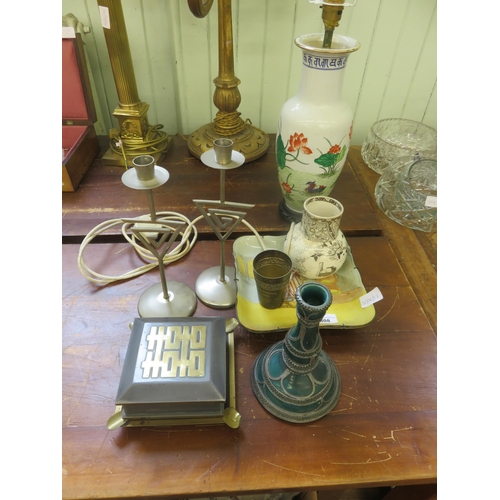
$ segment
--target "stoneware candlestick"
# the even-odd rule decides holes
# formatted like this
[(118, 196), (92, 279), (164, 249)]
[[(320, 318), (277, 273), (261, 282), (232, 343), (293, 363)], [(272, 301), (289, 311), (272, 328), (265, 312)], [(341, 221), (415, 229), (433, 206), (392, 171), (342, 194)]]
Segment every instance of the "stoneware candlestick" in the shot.
[(309, 422), (321, 418), (331, 411), (337, 402), (340, 394), (340, 377), (334, 362), (322, 349), (322, 341), (318, 326), (332, 302), (331, 292), (323, 285), (316, 282), (306, 282), (298, 288), (296, 294), (296, 310), (298, 321), (286, 334), (285, 339), (264, 350), (255, 360), (252, 371), (252, 387), (255, 395), (265, 409), (280, 419), (297, 423)]

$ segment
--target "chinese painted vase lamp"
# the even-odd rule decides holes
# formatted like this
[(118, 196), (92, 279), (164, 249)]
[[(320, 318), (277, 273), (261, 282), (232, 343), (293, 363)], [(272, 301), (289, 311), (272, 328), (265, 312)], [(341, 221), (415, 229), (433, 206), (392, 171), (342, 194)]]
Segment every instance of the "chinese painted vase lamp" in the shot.
[[(269, 146), (269, 138), (267, 134), (241, 118), (238, 107), (241, 102), (241, 97), (238, 86), (241, 82), (235, 75), (234, 66), (231, 0), (218, 0), (218, 39), (219, 75), (214, 79), (215, 89), (213, 101), (218, 110), (214, 121), (199, 128), (188, 138), (188, 149), (193, 156), (200, 158), (202, 154), (213, 147), (213, 141), (219, 138), (227, 138), (233, 141), (235, 150), (243, 154), (247, 163), (265, 154)], [(202, 18), (206, 16), (211, 8), (213, 0), (188, 0), (188, 6), (195, 17)]]
[(173, 139), (161, 130), (162, 125), (149, 126), (147, 114), (150, 105), (141, 101), (139, 97), (121, 2), (121, 0), (98, 0), (98, 5), (116, 87), (119, 101), (118, 106), (114, 111), (113, 115), (117, 118), (119, 127), (110, 131), (110, 149), (103, 155), (103, 160), (108, 164), (127, 166), (129, 160), (140, 155), (151, 155), (157, 160), (170, 149)]
[(298, 92), (282, 106), (278, 124), (276, 146), (276, 157), (279, 182), (283, 198), (279, 206), (280, 213), (285, 220), (297, 222), (301, 219), (304, 202), (310, 197), (320, 195), (329, 196), (341, 172), (347, 157), (352, 133), (353, 113), (349, 105), (341, 96), (346, 65), (349, 55), (360, 48), (360, 44), (355, 39), (334, 33), (339, 21), (344, 7), (355, 5), (341, 2), (314, 0), (310, 3), (321, 4), (325, 33), (301, 35), (295, 39), (295, 44), (302, 50), (302, 70)]

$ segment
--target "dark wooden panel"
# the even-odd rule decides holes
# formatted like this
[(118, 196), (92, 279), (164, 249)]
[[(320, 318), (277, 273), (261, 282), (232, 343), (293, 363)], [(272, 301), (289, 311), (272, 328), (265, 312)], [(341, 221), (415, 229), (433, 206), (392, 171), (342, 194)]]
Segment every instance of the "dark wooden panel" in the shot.
[[(65, 241), (77, 242), (101, 223), (125, 217), (134, 217), (149, 213), (147, 192), (129, 189), (120, 181), (125, 167), (104, 165), (99, 158), (93, 164), (76, 193), (63, 193), (62, 198), (62, 234)], [(153, 191), (156, 212), (174, 212), (182, 214), (192, 221), (201, 214), (191, 200), (196, 199), (218, 200), (220, 196), (219, 172), (206, 166), (188, 152), (186, 140), (180, 136), (173, 136), (173, 146), (159, 163), (169, 171), (171, 177), (167, 183)], [(264, 234), (284, 234), (289, 228), (289, 223), (283, 220), (278, 211), (278, 207), (281, 197), (274, 156), (274, 134), (269, 150), (263, 157), (226, 173), (226, 200), (254, 204), (254, 208), (248, 211), (246, 220)], [(381, 235), (380, 225), (369, 204), (359, 183), (347, 163), (331, 195), (341, 201), (345, 208), (341, 228), (347, 236), (358, 235)], [(107, 231), (102, 239), (106, 241), (121, 239), (120, 227), (116, 226)], [(213, 237), (212, 230), (202, 221), (196, 225), (201, 233), (201, 238)], [(241, 223), (236, 232), (242, 234), (249, 233), (249, 229)]]
[(422, 485), (400, 486), (392, 489), (388, 494), (383, 497), (383, 500), (437, 500), (437, 484), (429, 484), (427, 485)]

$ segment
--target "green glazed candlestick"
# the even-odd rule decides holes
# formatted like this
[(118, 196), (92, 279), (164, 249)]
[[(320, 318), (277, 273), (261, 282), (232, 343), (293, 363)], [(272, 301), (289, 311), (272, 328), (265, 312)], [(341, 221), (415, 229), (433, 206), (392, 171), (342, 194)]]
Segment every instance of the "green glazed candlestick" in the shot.
[(296, 294), (296, 310), (298, 321), (287, 333), (284, 340), (272, 345), (261, 353), (254, 362), (251, 381), (254, 394), (265, 409), (280, 419), (296, 423), (310, 422), (318, 419), (330, 412), (337, 403), (340, 393), (340, 378), (337, 368), (332, 360), (322, 349), (322, 341), (319, 329), (320, 323), (332, 302), (331, 292), (323, 285), (315, 282), (307, 282), (298, 288)]

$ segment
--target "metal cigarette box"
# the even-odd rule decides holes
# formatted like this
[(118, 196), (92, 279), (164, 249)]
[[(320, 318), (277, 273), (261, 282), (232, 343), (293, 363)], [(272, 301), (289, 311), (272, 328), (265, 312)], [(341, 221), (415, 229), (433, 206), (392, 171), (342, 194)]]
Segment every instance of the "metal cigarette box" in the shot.
[(234, 355), (233, 332), (226, 333), (226, 320), (222, 317), (193, 317), (189, 318), (138, 318), (134, 320), (132, 330), (116, 397), (117, 413), (114, 417), (123, 423), (118, 426), (206, 423), (228, 422), (239, 416), (234, 409)]

